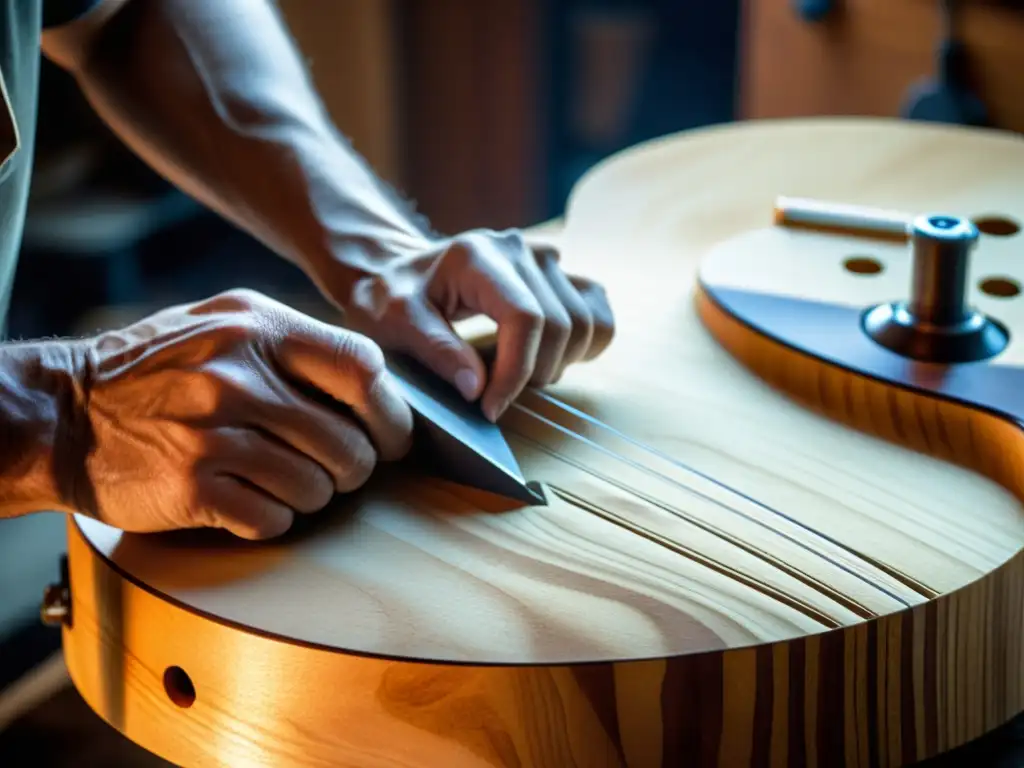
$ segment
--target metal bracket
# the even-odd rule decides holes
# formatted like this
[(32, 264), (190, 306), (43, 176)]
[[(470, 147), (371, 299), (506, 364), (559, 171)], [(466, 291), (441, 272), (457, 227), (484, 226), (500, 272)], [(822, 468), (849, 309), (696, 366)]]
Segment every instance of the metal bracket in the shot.
[(62, 555), (60, 563), (60, 581), (49, 585), (45, 588), (40, 610), (40, 618), (45, 625), (57, 627), (64, 626), (71, 627), (71, 603), (68, 560), (67, 555)]

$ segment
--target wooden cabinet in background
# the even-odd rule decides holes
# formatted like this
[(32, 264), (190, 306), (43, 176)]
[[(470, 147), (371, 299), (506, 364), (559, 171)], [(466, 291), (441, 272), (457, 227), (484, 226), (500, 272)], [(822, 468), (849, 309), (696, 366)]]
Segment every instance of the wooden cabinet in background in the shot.
[(543, 0), (402, 0), (396, 7), (400, 24), (404, 99), (404, 159), (409, 191), (438, 229), (451, 233), (474, 227), (500, 228), (535, 224), (544, 212), (545, 163), (544, 142), (546, 111)]
[(477, 227), (527, 226), (539, 220), (544, 212), (545, 174), (543, 144), (545, 105), (542, 0), (277, 0), (334, 122), (382, 177), (411, 198), (436, 229), (450, 233)]
[[(853, 115), (898, 116), (911, 87), (920, 79), (935, 75), (935, 53), (941, 29), (940, 0), (836, 0), (834, 10), (820, 22), (805, 21), (795, 9), (793, 0), (742, 0), (740, 117), (757, 118), (817, 115)], [(1024, 133), (1024, 8), (1021, 3), (963, 0), (958, 32), (969, 52), (973, 91), (985, 103), (994, 126)]]
[(399, 94), (400, 76), (394, 27), (395, 0), (278, 0), (278, 6), (305, 60), (315, 84), (334, 122), (379, 174), (390, 183), (400, 185), (404, 180), (400, 149), (401, 133)]

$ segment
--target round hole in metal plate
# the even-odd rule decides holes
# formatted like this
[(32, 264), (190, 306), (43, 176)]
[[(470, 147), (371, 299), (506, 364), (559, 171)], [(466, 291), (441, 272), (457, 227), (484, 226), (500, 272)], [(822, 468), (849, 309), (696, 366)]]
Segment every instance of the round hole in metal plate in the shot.
[(883, 271), (884, 267), (879, 260), (869, 256), (858, 255), (848, 257), (843, 261), (843, 265), (846, 270), (852, 273), (860, 275), (870, 275), (877, 274)]

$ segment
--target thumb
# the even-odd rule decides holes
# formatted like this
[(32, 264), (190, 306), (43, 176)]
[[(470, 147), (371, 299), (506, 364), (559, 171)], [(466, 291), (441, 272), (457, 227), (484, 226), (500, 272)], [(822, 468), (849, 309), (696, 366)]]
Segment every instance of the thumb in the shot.
[(457, 334), (452, 327), (426, 299), (409, 303), (407, 316), (410, 326), (401, 337), (401, 345), (404, 350), (445, 380), (457, 388), (468, 401), (476, 400), (484, 389), (486, 374), (486, 368), (478, 352)]

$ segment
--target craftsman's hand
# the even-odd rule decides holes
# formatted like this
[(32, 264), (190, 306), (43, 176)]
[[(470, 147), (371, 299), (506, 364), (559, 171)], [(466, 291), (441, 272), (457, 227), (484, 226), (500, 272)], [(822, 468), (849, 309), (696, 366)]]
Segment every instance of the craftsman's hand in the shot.
[[(423, 251), (390, 259), (375, 275), (357, 281), (349, 297), (331, 296), (346, 311), (346, 324), (371, 337), (383, 347), (413, 355), (459, 389), (468, 400), (480, 399), (486, 417), (496, 420), (526, 385), (544, 386), (558, 380), (568, 365), (596, 357), (610, 344), (614, 330), (614, 318), (602, 286), (585, 279), (563, 273), (554, 247), (530, 247), (518, 231), (495, 232), (477, 229), (446, 240)], [(489, 375), (477, 352), (454, 333), (450, 323), (478, 314), (489, 316), (498, 325), (496, 357)], [(317, 281), (330, 292), (330, 279)]]
[(314, 320), (252, 291), (232, 291), (199, 303), (167, 309), (124, 329), (83, 341), (87, 363), (81, 382), (85, 428), (80, 436), (84, 465), (77, 483), (76, 506), (103, 521), (131, 532), (218, 526), (244, 538), (266, 538), (288, 530), (295, 512), (312, 513), (323, 508), (336, 492), (353, 491), (367, 480), (377, 461), (399, 459), (410, 447), (412, 414), (388, 376), (379, 347), (361, 335)]

